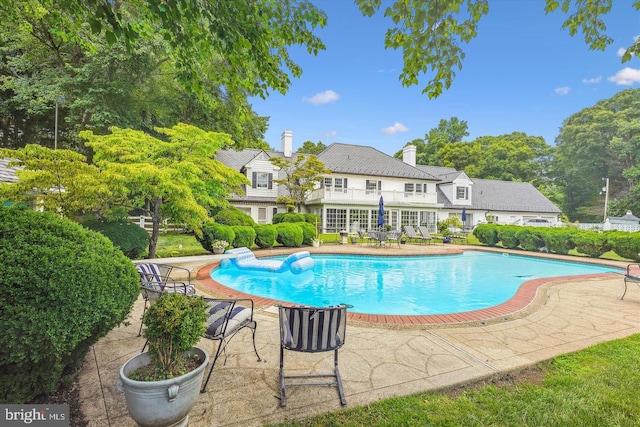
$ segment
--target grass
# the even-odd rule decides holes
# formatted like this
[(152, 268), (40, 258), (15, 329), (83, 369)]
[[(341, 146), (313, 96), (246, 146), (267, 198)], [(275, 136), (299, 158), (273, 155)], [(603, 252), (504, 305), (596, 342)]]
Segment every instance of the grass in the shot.
[(161, 233), (158, 239), (158, 243), (156, 251), (157, 257), (161, 258), (170, 257), (183, 256), (202, 255), (208, 253), (200, 244), (193, 235), (189, 234), (169, 233)]
[(469, 388), (461, 393), (427, 393), (383, 400), (366, 406), (348, 409), (280, 425), (293, 426), (346, 426), (361, 427), (384, 426), (563, 426), (640, 426), (640, 333), (627, 338), (600, 344), (575, 353), (558, 357), (538, 365), (542, 375), (541, 383), (521, 382), (504, 386), (486, 385)]

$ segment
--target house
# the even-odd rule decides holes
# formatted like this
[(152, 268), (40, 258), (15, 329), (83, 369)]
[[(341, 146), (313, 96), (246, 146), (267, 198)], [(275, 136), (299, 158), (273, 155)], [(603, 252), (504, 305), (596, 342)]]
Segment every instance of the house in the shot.
[[(308, 197), (303, 212), (317, 214), (322, 218), (321, 232), (336, 232), (344, 230), (352, 233), (377, 227), (380, 197), (383, 201), (385, 224), (396, 230), (405, 225), (426, 225), (430, 231), (437, 232), (437, 222), (452, 216), (464, 217), (465, 228), (472, 228), (476, 225), (488, 221), (505, 224), (521, 224), (530, 219), (545, 219), (551, 224), (557, 224), (561, 211), (529, 183), (501, 181), (471, 178), (463, 172), (450, 168), (416, 165), (416, 147), (408, 146), (403, 149), (403, 159), (399, 160), (371, 147), (338, 143), (333, 143), (317, 156), (331, 172)], [(282, 187), (274, 183), (273, 179), (282, 179), (281, 171), (268, 160), (275, 156), (294, 159), (297, 154), (292, 152), (292, 132), (288, 130), (282, 133), (282, 151), (253, 149), (219, 151), (216, 159), (246, 175), (251, 184), (247, 186), (245, 196), (235, 195), (229, 199), (234, 206), (250, 215), (258, 223), (271, 223), (274, 214), (286, 211), (286, 207), (276, 203), (276, 198), (284, 193)]]

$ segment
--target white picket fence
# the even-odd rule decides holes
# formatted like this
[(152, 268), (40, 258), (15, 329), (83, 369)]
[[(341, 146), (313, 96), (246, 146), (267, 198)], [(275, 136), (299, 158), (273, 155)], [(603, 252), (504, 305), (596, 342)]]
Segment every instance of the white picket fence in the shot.
[[(152, 218), (149, 216), (129, 216), (129, 220), (133, 223), (139, 226), (144, 229), (148, 232), (152, 232)], [(186, 232), (187, 230), (185, 225), (183, 224), (176, 225), (165, 220), (161, 225), (160, 231), (165, 233), (174, 232)]]
[(606, 222), (608, 223), (582, 223), (578, 224), (578, 228), (584, 230), (593, 230), (600, 231), (613, 230), (617, 230), (629, 232), (635, 232), (640, 231), (640, 224), (613, 224)]

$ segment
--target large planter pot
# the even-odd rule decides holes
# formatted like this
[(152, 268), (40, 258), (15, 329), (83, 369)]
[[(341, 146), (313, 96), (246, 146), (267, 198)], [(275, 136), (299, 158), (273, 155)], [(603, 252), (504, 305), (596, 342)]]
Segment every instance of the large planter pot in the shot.
[(215, 248), (214, 246), (213, 251), (213, 253), (216, 254), (224, 254), (225, 250), (225, 248)]
[(198, 356), (203, 362), (198, 368), (184, 375), (171, 379), (159, 381), (137, 381), (128, 378), (129, 373), (140, 367), (150, 363), (150, 358), (146, 352), (133, 357), (122, 366), (119, 374), (118, 389), (124, 393), (129, 413), (134, 421), (143, 427), (184, 426), (188, 425), (188, 415), (198, 397), (204, 373), (209, 361), (208, 353), (197, 347), (193, 347), (189, 352)]

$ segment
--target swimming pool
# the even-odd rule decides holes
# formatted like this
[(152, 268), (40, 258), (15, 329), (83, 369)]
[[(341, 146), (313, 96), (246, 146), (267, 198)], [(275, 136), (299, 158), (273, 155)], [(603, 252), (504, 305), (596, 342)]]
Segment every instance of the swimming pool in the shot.
[(287, 302), (312, 305), (329, 305), (344, 303), (353, 305), (352, 311), (358, 313), (401, 315), (425, 315), (454, 313), (477, 310), (497, 305), (511, 298), (525, 281), (539, 278), (613, 272), (616, 268), (583, 263), (559, 261), (532, 257), (475, 251), (466, 251), (459, 255), (408, 256), (314, 255), (315, 265), (312, 270), (297, 275), (290, 272), (275, 273), (239, 270), (233, 267), (211, 270), (212, 279), (232, 289), (249, 294)]

